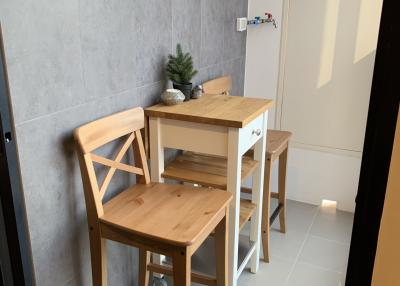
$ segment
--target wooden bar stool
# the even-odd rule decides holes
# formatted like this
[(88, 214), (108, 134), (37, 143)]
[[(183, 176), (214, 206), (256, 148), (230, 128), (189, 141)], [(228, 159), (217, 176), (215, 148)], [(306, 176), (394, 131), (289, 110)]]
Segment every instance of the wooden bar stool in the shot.
[[(150, 182), (146, 157), (140, 130), (144, 127), (144, 113), (142, 108), (134, 108), (98, 120), (78, 128), (75, 133), (86, 204), (89, 230), (93, 285), (98, 286), (107, 286), (107, 273), (106, 240), (108, 239), (139, 248), (140, 259), (139, 272), (139, 286), (148, 286), (150, 271), (173, 276), (175, 286), (190, 286), (191, 281), (208, 285), (227, 286), (227, 244), (229, 203), (233, 195), (224, 191), (190, 187), (182, 185), (170, 185)], [(191, 274), (191, 256), (215, 229), (214, 235), (216, 246), (216, 277), (197, 274)], [(112, 178), (116, 170), (137, 174), (137, 183), (124, 190), (103, 205), (103, 199)], [(124, 139), (122, 147), (113, 160), (97, 155), (92, 151), (119, 139)], [(173, 268), (150, 263), (150, 251), (172, 257)], [(99, 187), (95, 172), (94, 163), (110, 168)], [(136, 166), (121, 162), (131, 146), (133, 148)]]
[(220, 94), (229, 95), (232, 88), (232, 79), (230, 75), (226, 76), (225, 76), (214, 79), (203, 83), (203, 92), (207, 94)]
[[(280, 233), (286, 233), (286, 179), (287, 169), (288, 149), (289, 141), (293, 133), (286, 131), (272, 130), (268, 130), (267, 143), (266, 159), (264, 175), (263, 211), (262, 228), (262, 237), (264, 257), (264, 262), (269, 262), (269, 253), (270, 227), (279, 214), (280, 226)], [(279, 159), (278, 192), (271, 192), (270, 187), (271, 180), (272, 164), (277, 159)], [(273, 211), (271, 216), (269, 216), (270, 212), (270, 199), (273, 198), (278, 199), (278, 207)], [(251, 193), (251, 189), (242, 188), (242, 192)], [(244, 155), (251, 157), (253, 156), (252, 151), (250, 151)]]

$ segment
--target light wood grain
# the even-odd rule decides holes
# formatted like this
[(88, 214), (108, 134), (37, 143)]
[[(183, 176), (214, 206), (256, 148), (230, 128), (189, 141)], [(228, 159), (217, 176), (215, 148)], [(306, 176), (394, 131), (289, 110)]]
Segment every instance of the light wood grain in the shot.
[(261, 236), (262, 238), (263, 252), (264, 256), (263, 259), (266, 263), (270, 261), (270, 253), (269, 249), (270, 243), (270, 220), (269, 216), (270, 212), (270, 186), (271, 182), (272, 162), (270, 158), (265, 161), (264, 180), (264, 195), (263, 199), (262, 232)]
[(256, 209), (256, 205), (250, 201), (248, 200), (242, 199), (240, 202), (240, 215), (239, 226), (239, 230), (242, 230), (253, 214)]
[(125, 135), (132, 133), (137, 130), (144, 128), (144, 116), (143, 109), (138, 107), (133, 109), (128, 110), (94, 121), (75, 130), (75, 137), (79, 138), (78, 143), (80, 144), (80, 148), (85, 152), (90, 152), (100, 147)]
[[(288, 147), (288, 143), (292, 137), (292, 133), (287, 131), (273, 130), (268, 130), (267, 133), (267, 146), (266, 155), (274, 160), (279, 157), (280, 154)], [(250, 157), (253, 158), (254, 150), (250, 149), (245, 155)]]
[(232, 88), (232, 79), (230, 75), (229, 76), (225, 76), (214, 79), (206, 82), (202, 84), (204, 93), (209, 94), (220, 94), (229, 95), (230, 91)]
[(286, 148), (285, 151), (280, 154), (279, 159), (279, 164), (278, 185), (278, 201), (282, 208), (279, 214), (280, 226), (280, 232), (282, 233), (286, 233), (286, 182), (287, 168), (288, 152), (288, 148)]
[[(169, 185), (150, 182), (147, 160), (141, 134), (144, 124), (144, 116), (142, 108), (134, 108), (90, 123), (77, 129), (75, 135), (77, 142), (77, 153), (81, 169), (88, 219), (93, 285), (107, 286), (107, 260), (106, 239), (112, 240), (139, 248), (140, 256), (140, 262), (139, 285), (143, 286), (148, 284), (149, 275), (147, 266), (149, 262), (149, 251), (153, 251), (173, 257), (175, 263), (173, 272), (176, 285), (190, 286), (190, 262), (192, 254), (220, 223), (224, 220), (232, 195), (221, 190), (212, 190), (208, 188), (197, 188), (180, 185)], [(117, 169), (139, 175), (139, 184), (127, 188), (103, 205), (102, 199), (114, 174)], [(91, 152), (115, 140), (126, 136), (126, 140), (114, 160), (102, 157)], [(100, 189), (93, 162), (102, 164), (110, 168)], [(136, 166), (120, 162), (127, 151), (130, 145), (134, 150)], [(224, 274), (217, 273), (218, 278)]]
[(148, 269), (147, 266), (150, 262), (150, 253), (146, 250), (142, 248), (140, 248), (139, 251), (139, 286), (148, 286), (149, 284), (149, 280), (150, 274)]
[[(133, 132), (128, 138), (118, 153), (115, 159), (113, 160), (117, 163), (121, 163), (120, 162), (135, 138), (135, 134)], [(103, 181), (103, 182), (100, 189), (100, 194), (101, 198), (103, 198), (107, 188), (109, 185), (114, 174), (117, 169), (118, 168), (112, 167), (111, 167)]]
[(215, 254), (216, 260), (217, 286), (222, 286), (227, 285), (228, 281), (228, 267), (227, 263), (228, 257), (228, 230), (229, 212), (227, 208), (226, 214), (224, 218), (218, 225), (215, 230)]
[(193, 244), (200, 235), (204, 229), (213, 224), (218, 224), (214, 220), (218, 213), (226, 207), (231, 197), (229, 193), (223, 191), (200, 188), (196, 188), (182, 185), (172, 185), (152, 183), (145, 185), (136, 185), (122, 192), (104, 205), (104, 215), (99, 218), (102, 223), (109, 224), (127, 231), (149, 237), (154, 239), (166, 241), (171, 244), (181, 246), (187, 246)]
[(172, 256), (173, 264), (173, 280), (174, 286), (191, 286), (191, 256), (187, 253), (187, 249), (183, 248), (181, 249), (177, 249), (173, 252)]
[[(279, 210), (280, 230), (282, 233), (286, 233), (286, 183), (288, 148), (288, 144), (292, 134), (291, 132), (275, 130), (268, 130), (267, 134), (267, 146), (265, 155), (266, 159), (266, 168), (264, 178), (264, 184), (263, 201), (264, 207), (262, 217), (262, 239), (265, 256), (264, 257), (265, 261), (269, 262), (269, 246), (270, 210), (269, 206), (271, 197), (279, 200)], [(183, 155), (179, 156), (167, 165), (162, 177), (211, 187), (221, 189), (227, 189), (227, 161), (225, 157), (221, 157), (201, 154), (193, 152), (185, 152)], [(254, 150), (249, 150), (242, 158), (242, 163), (241, 178), (242, 182), (251, 175), (258, 165), (258, 162), (253, 159), (254, 155)], [(256, 205), (249, 202), (241, 199), (240, 208), (239, 230), (243, 228), (256, 209)], [(279, 159), (278, 188), (278, 192), (271, 192), (269, 187), (271, 178), (271, 171), (267, 170), (276, 159)], [(253, 190), (242, 187), (240, 191), (251, 194)]]
[(173, 106), (167, 106), (163, 104), (158, 104), (148, 108), (145, 110), (145, 114), (150, 117), (155, 117), (173, 119), (192, 122), (230, 127), (243, 128), (250, 122), (271, 107), (274, 101), (268, 100), (237, 96), (213, 95), (204, 94), (200, 99), (192, 100)]
[[(184, 152), (184, 154), (179, 156), (166, 166), (165, 170), (162, 174), (162, 178), (174, 179), (201, 185), (225, 190), (227, 187), (227, 158), (190, 152)], [(258, 162), (249, 157), (243, 157), (242, 161), (241, 180), (244, 181), (253, 171), (257, 167)]]

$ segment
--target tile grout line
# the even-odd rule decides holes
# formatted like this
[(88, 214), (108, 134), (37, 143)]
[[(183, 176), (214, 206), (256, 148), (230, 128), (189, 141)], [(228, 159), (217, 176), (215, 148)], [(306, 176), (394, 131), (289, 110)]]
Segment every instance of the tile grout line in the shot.
[(26, 120), (20, 123), (15, 124), (16, 128), (32, 122), (38, 120), (56, 115), (57, 114), (69, 111), (83, 106), (89, 104), (97, 102), (100, 100), (104, 100), (112, 98), (120, 95), (134, 90), (138, 90), (142, 88), (151, 86), (159, 84), (165, 81), (163, 80), (159, 80), (161, 81), (153, 82), (155, 83), (144, 84), (137, 87), (131, 89), (127, 89), (110, 95), (104, 96), (98, 98), (94, 97), (86, 101), (69, 107), (50, 113), (42, 115), (39, 116), (28, 120)]
[(309, 236), (315, 237), (320, 239), (323, 240), (333, 243), (343, 246), (350, 246), (350, 242), (344, 242), (332, 239), (327, 238), (319, 235), (311, 234)]
[(284, 286), (287, 286), (289, 282), (289, 280), (293, 272), (295, 267), (297, 264), (304, 247), (310, 235), (311, 230), (313, 225), (320, 210), (320, 206), (318, 206), (317, 210), (316, 210), (311, 222), (311, 223), (306, 233), (306, 235), (300, 248), (298, 253), (288, 274)]

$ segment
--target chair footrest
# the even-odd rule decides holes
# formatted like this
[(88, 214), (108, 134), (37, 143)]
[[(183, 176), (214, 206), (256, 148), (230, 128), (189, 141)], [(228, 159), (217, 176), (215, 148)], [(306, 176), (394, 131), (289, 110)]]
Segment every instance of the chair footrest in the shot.
[[(182, 181), (225, 190), (227, 187), (227, 158), (222, 157), (207, 155), (191, 152), (185, 152), (166, 166), (165, 170), (162, 174), (163, 179), (164, 178)], [(258, 166), (258, 161), (246, 156), (243, 156), (242, 161), (242, 167), (241, 178), (243, 182)]]
[[(191, 274), (191, 281), (197, 283), (210, 286), (216, 286), (217, 283), (216, 278), (205, 274), (193, 272)], [(173, 269), (171, 266), (161, 265), (153, 263), (148, 263), (147, 268), (149, 271), (169, 276), (173, 276)]]
[[(244, 193), (250, 194), (252, 193), (252, 189), (251, 188), (241, 187), (241, 192)], [(277, 199), (279, 198), (279, 194), (276, 192), (271, 192), (270, 197), (271, 195), (271, 198)]]
[(283, 204), (279, 204), (272, 214), (270, 218), (270, 226), (272, 225), (276, 218), (280, 213), (283, 209)]

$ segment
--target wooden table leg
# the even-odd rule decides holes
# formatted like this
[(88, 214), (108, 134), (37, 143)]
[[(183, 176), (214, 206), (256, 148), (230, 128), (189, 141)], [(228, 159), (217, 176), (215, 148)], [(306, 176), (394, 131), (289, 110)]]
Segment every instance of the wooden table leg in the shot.
[(263, 137), (259, 139), (255, 145), (254, 155), (254, 159), (259, 162), (257, 169), (253, 172), (252, 189), (252, 202), (256, 205), (256, 209), (252, 217), (251, 221), (250, 240), (256, 244), (256, 247), (253, 255), (251, 259), (251, 273), (257, 273), (259, 266), (260, 255), (261, 239), (261, 227), (263, 208), (264, 175), (265, 157), (266, 146), (267, 138), (267, 123), (268, 113), (264, 113), (264, 133)]
[(240, 153), (240, 133), (238, 128), (229, 128), (228, 135), (228, 146), (227, 187), (227, 191), (231, 192), (233, 196), (230, 206), (229, 215), (229, 241), (228, 245), (229, 249), (228, 264), (229, 286), (237, 286), (238, 253), (239, 233), (240, 198), (241, 174), (242, 157)]

